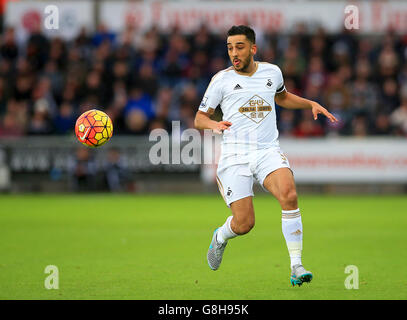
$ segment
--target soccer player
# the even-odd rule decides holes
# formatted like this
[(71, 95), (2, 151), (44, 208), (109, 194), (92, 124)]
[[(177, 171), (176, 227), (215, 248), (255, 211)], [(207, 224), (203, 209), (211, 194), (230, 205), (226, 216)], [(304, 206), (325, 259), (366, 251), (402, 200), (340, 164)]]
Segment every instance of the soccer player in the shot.
[[(313, 101), (296, 96), (285, 89), (282, 72), (278, 66), (265, 62), (253, 61), (257, 50), (254, 31), (250, 27), (241, 25), (231, 27), (227, 34), (227, 49), (232, 66), (215, 74), (209, 84), (195, 117), (195, 127), (199, 129), (211, 129), (215, 132), (223, 134), (221, 154), (217, 170), (217, 181), (219, 189), (227, 205), (233, 214), (227, 218), (225, 223), (214, 231), (207, 255), (208, 264), (212, 270), (217, 270), (220, 266), (225, 248), (230, 239), (248, 233), (255, 225), (255, 215), (252, 201), (253, 193), (253, 184), (254, 178), (279, 201), (282, 211), (282, 231), (285, 238), (291, 262), (291, 284), (300, 286), (305, 282), (311, 282), (313, 275), (302, 266), (301, 258), (302, 250), (303, 228), (294, 179), (288, 160), (279, 147), (278, 134), (276, 121), (275, 102), (282, 107), (290, 109), (310, 108), (315, 121), (320, 113), (333, 122), (338, 120), (319, 104)], [(223, 121), (214, 121), (210, 117), (219, 105), (223, 113)]]

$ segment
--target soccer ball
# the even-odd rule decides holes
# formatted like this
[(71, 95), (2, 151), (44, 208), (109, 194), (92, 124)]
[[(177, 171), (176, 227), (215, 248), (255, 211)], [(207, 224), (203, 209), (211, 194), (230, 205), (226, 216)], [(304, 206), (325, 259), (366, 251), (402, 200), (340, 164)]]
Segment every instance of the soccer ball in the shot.
[(113, 125), (111, 120), (107, 114), (99, 110), (93, 109), (83, 113), (77, 120), (75, 126), (75, 133), (78, 140), (83, 144), (89, 147), (98, 147), (104, 144), (111, 138), (113, 131)]

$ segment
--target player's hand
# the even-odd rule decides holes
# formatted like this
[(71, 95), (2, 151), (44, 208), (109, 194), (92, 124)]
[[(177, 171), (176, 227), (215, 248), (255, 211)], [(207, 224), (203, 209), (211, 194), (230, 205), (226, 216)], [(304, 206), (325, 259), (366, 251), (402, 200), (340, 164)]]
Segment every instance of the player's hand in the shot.
[(232, 124), (231, 122), (225, 121), (221, 121), (216, 123), (215, 128), (213, 128), (213, 132), (218, 134), (222, 134), (224, 130), (230, 129), (229, 128)]
[(317, 120), (318, 116), (318, 114), (322, 114), (326, 116), (331, 122), (336, 122), (338, 121), (331, 113), (327, 111), (327, 109), (323, 107), (319, 104), (317, 103), (313, 103), (312, 106), (312, 111), (314, 118), (314, 120)]

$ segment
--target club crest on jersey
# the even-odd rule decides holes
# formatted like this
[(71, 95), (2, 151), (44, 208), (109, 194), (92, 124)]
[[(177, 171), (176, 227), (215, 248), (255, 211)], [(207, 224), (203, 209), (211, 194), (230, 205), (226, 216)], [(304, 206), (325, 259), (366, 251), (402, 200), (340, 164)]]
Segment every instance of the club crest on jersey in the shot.
[(273, 82), (272, 83), (271, 79), (268, 79), (266, 86), (268, 88), (272, 88)]
[(241, 113), (248, 118), (256, 123), (259, 123), (271, 112), (272, 108), (271, 104), (259, 96), (258, 95), (254, 95), (254, 96), (242, 106), (239, 108), (239, 112)]

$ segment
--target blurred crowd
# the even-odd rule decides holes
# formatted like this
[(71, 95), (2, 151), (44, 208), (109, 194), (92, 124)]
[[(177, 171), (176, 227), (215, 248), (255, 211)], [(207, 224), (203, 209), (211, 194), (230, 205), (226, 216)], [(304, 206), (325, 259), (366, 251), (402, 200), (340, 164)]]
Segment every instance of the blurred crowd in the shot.
[[(171, 130), (171, 121), (179, 120), (183, 129), (193, 127), (193, 120), (201, 99), (212, 76), (217, 72), (229, 66), (224, 34), (214, 35), (203, 25), (196, 33), (186, 35), (179, 32), (176, 28), (163, 32), (153, 28), (144, 33), (130, 26), (120, 33), (113, 33), (102, 25), (92, 34), (83, 29), (73, 41), (65, 41), (60, 38), (48, 38), (38, 29), (33, 31), (24, 43), (17, 43), (15, 29), (6, 28), (0, 38), (0, 136), (71, 134), (77, 117), (86, 110), (94, 108), (106, 111), (113, 120), (115, 134), (147, 134), (156, 127)], [(319, 102), (340, 119), (339, 123), (330, 124), (322, 116), (315, 122), (309, 110), (290, 110), (278, 108), (278, 124), (280, 135), (297, 137), (390, 135), (407, 136), (407, 38), (390, 32), (381, 36), (365, 37), (345, 31), (334, 35), (328, 34), (322, 29), (308, 35), (305, 25), (299, 25), (291, 34), (278, 34), (257, 30), (257, 42), (259, 49), (255, 59), (276, 64), (282, 69), (286, 87), (288, 91)]]
[(132, 178), (132, 175), (121, 155), (120, 149), (114, 148), (109, 148), (103, 165), (98, 166), (89, 149), (91, 148), (81, 147), (76, 149), (74, 157), (70, 158), (68, 167), (70, 187), (72, 191), (78, 192), (85, 191), (96, 191), (107, 190), (111, 192), (135, 191), (135, 184)]

